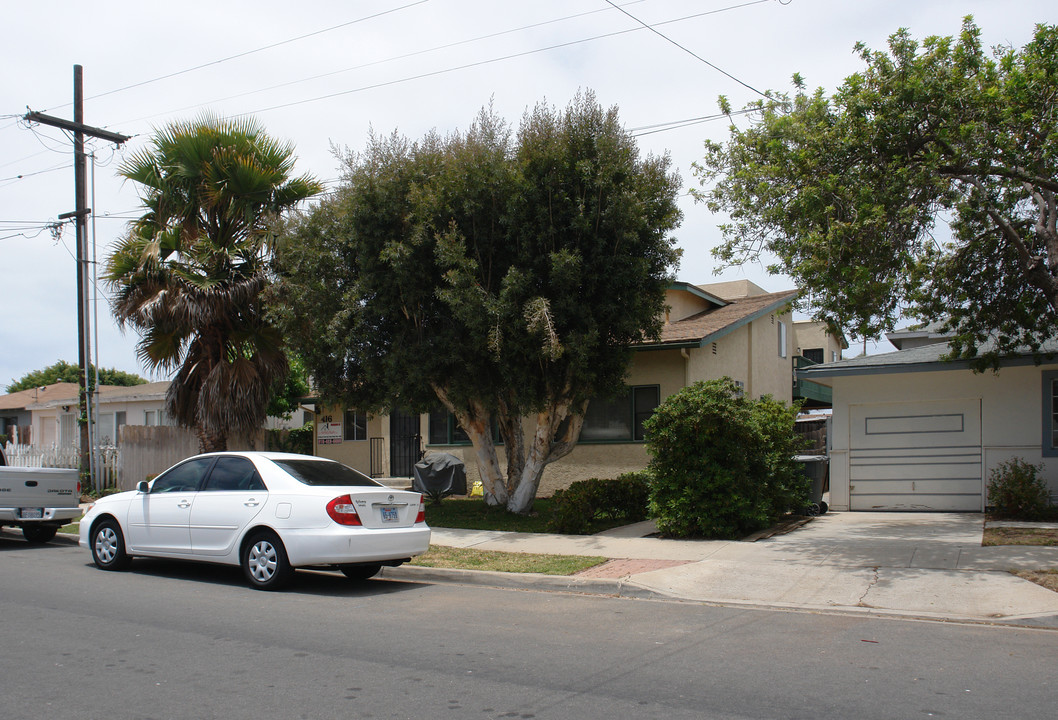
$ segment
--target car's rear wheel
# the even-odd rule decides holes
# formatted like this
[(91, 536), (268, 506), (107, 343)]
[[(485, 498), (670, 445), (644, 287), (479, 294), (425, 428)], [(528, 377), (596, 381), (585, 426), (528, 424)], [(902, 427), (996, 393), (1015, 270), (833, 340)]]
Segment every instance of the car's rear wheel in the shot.
[(95, 563), (100, 569), (117, 571), (127, 569), (131, 563), (131, 557), (126, 554), (123, 535), (117, 520), (109, 519), (104, 519), (96, 525), (91, 535), (92, 541), (92, 556)]
[(58, 528), (53, 525), (24, 525), (22, 528), (22, 534), (27, 542), (35, 544), (43, 544), (49, 542), (56, 534)]
[(347, 577), (354, 580), (366, 580), (376, 575), (381, 569), (381, 564), (371, 564), (367, 565), (345, 565), (340, 567), (341, 572)]
[(241, 561), (244, 574), (253, 588), (264, 590), (277, 590), (288, 582), (293, 572), (282, 543), (273, 532), (258, 532), (249, 539), (243, 549)]

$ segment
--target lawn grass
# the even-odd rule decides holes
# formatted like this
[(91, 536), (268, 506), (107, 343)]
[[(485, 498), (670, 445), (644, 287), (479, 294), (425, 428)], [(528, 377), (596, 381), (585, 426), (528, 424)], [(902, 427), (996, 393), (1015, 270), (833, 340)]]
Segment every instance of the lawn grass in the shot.
[(1011, 572), (1017, 576), (1035, 583), (1053, 591), (1058, 592), (1058, 570), (1053, 569), (1047, 570), (1037, 570), (1033, 571), (1023, 570), (1015, 570)]
[[(1058, 547), (1058, 529), (1051, 528), (1013, 527), (1001, 526), (985, 528), (982, 545), (987, 546), (1012, 545)], [(1040, 570), (1010, 570), (1012, 574), (1035, 583), (1058, 593), (1058, 569), (1042, 569)]]
[(517, 573), (535, 573), (568, 576), (607, 561), (606, 557), (553, 555), (479, 550), (432, 545), (426, 553), (413, 559), (410, 564), (418, 566), (438, 568), (452, 568)]
[(984, 530), (982, 546), (1020, 545), (1037, 546), (1058, 546), (1058, 529), (1048, 528), (1014, 527), (999, 526), (1001, 527), (989, 527)]

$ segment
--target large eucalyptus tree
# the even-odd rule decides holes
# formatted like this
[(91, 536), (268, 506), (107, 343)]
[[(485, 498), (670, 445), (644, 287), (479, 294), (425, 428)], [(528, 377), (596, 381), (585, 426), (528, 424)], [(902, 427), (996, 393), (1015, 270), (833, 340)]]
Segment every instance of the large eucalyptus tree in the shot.
[[(675, 201), (681, 186), (666, 157), (640, 157), (634, 140), (621, 126), (616, 109), (603, 109), (590, 93), (583, 93), (562, 111), (543, 104), (526, 113), (516, 133), (487, 109), (468, 130), (443, 137), (433, 132), (415, 143), (399, 136), (374, 137), (364, 153), (347, 155), (343, 188), (293, 227), (278, 256), (283, 280), (276, 287), (276, 308), (322, 394), (368, 411), (402, 408), (419, 412), (440, 404), (452, 413), (473, 443), (488, 502), (522, 514), (530, 510), (545, 466), (573, 450), (589, 399), (619, 390), (630, 362), (629, 345), (658, 333), (665, 289), (679, 256), (671, 233), (681, 217)], [(493, 428), (502, 441), (507, 471), (501, 467)]]

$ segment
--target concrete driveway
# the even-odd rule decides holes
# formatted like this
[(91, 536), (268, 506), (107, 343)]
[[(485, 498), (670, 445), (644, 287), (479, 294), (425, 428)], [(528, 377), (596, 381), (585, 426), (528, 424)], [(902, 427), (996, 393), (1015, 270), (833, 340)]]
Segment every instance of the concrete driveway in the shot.
[[(696, 601), (980, 621), (1003, 621), (1058, 627), (1058, 594), (1008, 573), (1008, 569), (1058, 568), (1058, 548), (981, 547), (984, 518), (979, 514), (830, 512), (791, 532), (755, 542), (663, 539), (631, 536), (621, 530), (590, 536), (573, 536), (434, 528), (432, 544), (514, 552), (603, 556), (634, 561), (618, 563), (620, 577), (588, 571), (582, 579), (488, 573), (477, 579), (484, 584), (597, 592), (653, 594)], [(458, 571), (463, 581), (476, 581), (472, 572)]]
[(1008, 569), (1058, 567), (1058, 548), (982, 547), (983, 518), (980, 514), (831, 512), (788, 534), (752, 543), (729, 543), (699, 562), (632, 576), (629, 580), (642, 587), (682, 598), (728, 602), (810, 608), (838, 608), (860, 612), (881, 612), (980, 620), (1032, 621), (1058, 616), (1058, 594), (1009, 574)]

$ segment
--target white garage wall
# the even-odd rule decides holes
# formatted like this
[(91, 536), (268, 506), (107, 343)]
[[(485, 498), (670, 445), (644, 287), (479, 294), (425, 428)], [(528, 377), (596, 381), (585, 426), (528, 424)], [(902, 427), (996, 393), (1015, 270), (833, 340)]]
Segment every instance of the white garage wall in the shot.
[(868, 403), (905, 403), (922, 401), (979, 399), (981, 403), (981, 435), (984, 457), (982, 482), (987, 483), (988, 476), (996, 465), (1013, 457), (1019, 457), (1033, 464), (1044, 463), (1044, 477), (1048, 480), (1052, 496), (1058, 494), (1058, 458), (1042, 458), (1042, 372), (1058, 369), (1057, 363), (1004, 368), (998, 373), (975, 374), (966, 369), (875, 374), (832, 378), (834, 393), (834, 409), (831, 439), (831, 507), (836, 510), (849, 510), (849, 474), (850, 406)]

